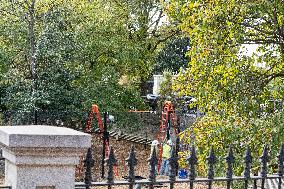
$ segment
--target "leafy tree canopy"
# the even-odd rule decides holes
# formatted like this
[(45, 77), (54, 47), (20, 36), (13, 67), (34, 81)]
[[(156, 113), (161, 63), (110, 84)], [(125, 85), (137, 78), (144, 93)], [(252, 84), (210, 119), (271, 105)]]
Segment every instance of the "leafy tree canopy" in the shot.
[[(133, 1), (123, 0), (97, 0), (93, 1), (83, 0), (62, 1), (64, 0), (48, 1), (31, 0), (23, 1), (18, 0), (14, 1), (5, 0), (0, 2), (0, 109), (11, 113), (5, 117), (13, 118), (13, 123), (29, 123), (33, 121), (36, 113), (53, 111), (55, 116), (50, 119), (80, 120), (84, 120), (87, 113), (93, 103), (99, 104), (102, 111), (126, 111), (131, 106), (139, 108), (144, 106), (143, 102), (139, 95), (139, 84), (147, 79), (151, 71), (158, 46), (176, 33), (176, 29), (171, 27), (166, 28), (160, 25), (161, 19), (164, 15), (162, 6), (158, 0), (137, 0)], [(118, 83), (125, 75), (128, 80), (126, 85), (122, 85)], [(71, 110), (75, 114), (69, 114)], [(65, 112), (62, 116), (58, 114)]]
[[(188, 54), (190, 58), (187, 70), (181, 74), (175, 87), (180, 93), (196, 97), (199, 105), (205, 111), (216, 111), (225, 114), (239, 113), (240, 115), (251, 116), (257, 116), (261, 108), (259, 104), (264, 104), (270, 99), (283, 99), (284, 53), (284, 6), (283, 1), (279, 0), (272, 1), (266, 0), (249, 1), (243, 0), (237, 0), (189, 1), (178, 0), (165, 2), (169, 13), (172, 19), (180, 24), (180, 29), (187, 34), (191, 42), (191, 48)], [(247, 56), (244, 52), (244, 44), (258, 44), (257, 52), (252, 56)]]

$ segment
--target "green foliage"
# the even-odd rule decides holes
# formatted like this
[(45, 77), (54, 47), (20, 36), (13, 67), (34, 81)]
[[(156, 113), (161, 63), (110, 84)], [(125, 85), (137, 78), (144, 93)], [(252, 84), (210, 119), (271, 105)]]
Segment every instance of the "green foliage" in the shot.
[[(30, 73), (30, 67), (29, 63), (22, 59), (11, 64), (7, 72), (3, 74), (3, 82), (5, 86), (5, 94), (2, 99), (6, 108), (11, 111), (10, 115), (13, 120), (13, 124), (28, 123), (33, 122), (34, 110), (38, 111), (39, 113), (43, 111), (50, 112), (49, 117), (50, 120), (59, 119), (65, 121), (70, 119), (74, 115), (70, 113), (68, 114), (60, 115), (60, 112), (69, 111), (75, 107), (80, 108), (79, 93), (71, 85), (76, 75), (68, 69), (68, 64), (71, 64), (74, 59), (72, 54), (75, 54), (76, 46), (74, 42), (74, 38), (70, 30), (70, 25), (68, 25), (65, 15), (61, 14), (65, 10), (55, 9), (54, 10), (47, 12), (44, 16), (40, 34), (38, 36), (37, 46), (36, 91), (32, 92), (33, 82)], [(52, 114), (58, 114), (53, 117)]]
[(173, 78), (172, 72), (168, 70), (166, 70), (163, 72), (163, 76), (164, 80), (161, 84), (160, 87), (159, 95), (160, 94), (162, 98), (172, 97), (174, 96), (172, 88)]
[(261, 156), (264, 145), (267, 144), (270, 150), (269, 155), (271, 158), (269, 163), (271, 172), (277, 171), (276, 156), (279, 151), (280, 145), (284, 142), (284, 138), (283, 134), (284, 130), (284, 112), (280, 112), (269, 117), (265, 120), (261, 119), (248, 119), (235, 116), (232, 116), (226, 119), (222, 119), (219, 115), (215, 114), (211, 115), (208, 114), (203, 117), (193, 125), (193, 131), (194, 137), (193, 141), (190, 141), (189, 130), (184, 132), (181, 137), (183, 141), (188, 144), (193, 143), (197, 148), (199, 160), (198, 169), (200, 175), (206, 175), (207, 166), (206, 157), (208, 156), (211, 145), (214, 149), (218, 158), (217, 162), (216, 171), (217, 175), (223, 175), (225, 170), (224, 171), (225, 158), (228, 152), (230, 145), (233, 149), (236, 160), (234, 164), (234, 170), (236, 175), (240, 175), (243, 171), (244, 160), (243, 158), (247, 147), (251, 148), (253, 159), (252, 169), (256, 174), (260, 169), (259, 157)]
[[(235, 113), (245, 116), (258, 116), (257, 112), (260, 110), (260, 104), (271, 98), (278, 99), (282, 99), (282, 91), (274, 90), (283, 84), (275, 81), (284, 76), (283, 71), (284, 38), (283, 33), (284, 29), (283, 24), (283, 11), (284, 7), (283, 2), (277, 0), (272, 3), (268, 0), (250, 1), (238, 1), (232, 0), (224, 2), (223, 0), (216, 0), (208, 2), (200, 1), (177, 1), (166, 3), (168, 12), (172, 19), (180, 23), (180, 29), (191, 39), (191, 48), (188, 54), (190, 58), (187, 71), (181, 73), (175, 88), (183, 95), (193, 96), (197, 98), (199, 107), (207, 111), (218, 111), (229, 115)], [(247, 56), (244, 52), (244, 44), (258, 44), (258, 53), (253, 56)], [(268, 87), (271, 83), (276, 87)]]
[[(101, 111), (118, 112), (128, 111), (130, 106), (143, 110), (145, 106), (139, 92), (139, 87), (141, 83), (146, 81), (151, 71), (158, 46), (174, 34), (174, 30), (169, 32), (163, 27), (159, 26), (163, 11), (160, 3), (156, 0), (146, 1), (142, 0), (128, 1), (121, 0), (117, 1), (104, 1), (100, 0), (90, 1), (84, 0), (64, 1), (60, 0), (52, 1), (40, 1), (32, 0), (11, 2), (7, 0), (0, 3), (0, 110), (5, 112), (4, 117), (5, 122), (10, 120), (9, 124), (21, 124), (34, 123), (35, 112), (40, 120), (52, 124), (58, 120), (68, 124), (84, 124), (86, 120), (88, 111), (93, 103), (98, 104)], [(127, 78), (126, 83), (122, 84), (120, 82), (123, 77)], [(127, 118), (137, 120), (136, 116), (128, 116)], [(121, 125), (133, 126), (131, 124), (121, 123)]]
[[(156, 50), (160, 43), (174, 35), (174, 31), (168, 32), (171, 28), (167, 29), (158, 26), (162, 17), (163, 10), (158, 0), (147, 1), (141, 0), (130, 1), (120, 0), (118, 1), (99, 1), (95, 4), (91, 3), (86, 3), (78, 12), (79, 14), (77, 19), (83, 20), (77, 24), (78, 33), (77, 38), (82, 42), (80, 54), (81, 63), (87, 64), (90, 68), (94, 68), (107, 65), (115, 67), (117, 72), (121, 75), (128, 75), (139, 78), (138, 82), (144, 81), (148, 79), (154, 62), (154, 58), (156, 54)], [(93, 12), (88, 12), (88, 14), (81, 14), (85, 11), (90, 9), (95, 11)]]
[(189, 60), (186, 56), (186, 54), (189, 48), (189, 39), (187, 38), (174, 38), (166, 43), (164, 48), (160, 51), (156, 59), (156, 65), (155, 63), (154, 73), (161, 73), (165, 70), (171, 70), (169, 71), (175, 72), (179, 71), (181, 67), (184, 68), (187, 66)]
[(119, 76), (114, 67), (106, 67), (99, 71), (101, 72), (96, 71), (95, 74), (88, 74), (84, 75), (77, 80), (74, 84), (82, 94), (85, 100), (83, 103), (84, 108), (89, 109), (94, 103), (99, 105), (101, 111), (107, 111), (111, 112), (120, 111), (125, 111), (129, 110), (130, 106), (134, 107), (139, 108), (143, 107), (142, 99), (139, 96), (138, 90), (134, 88), (126, 88), (122, 86), (118, 83), (119, 81)]

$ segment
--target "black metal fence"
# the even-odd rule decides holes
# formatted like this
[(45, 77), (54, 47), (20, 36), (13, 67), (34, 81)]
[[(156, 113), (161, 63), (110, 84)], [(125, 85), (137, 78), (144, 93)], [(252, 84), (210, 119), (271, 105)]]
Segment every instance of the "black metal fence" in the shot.
[(225, 158), (226, 162), (226, 177), (214, 177), (214, 166), (216, 163), (217, 158), (212, 148), (207, 158), (208, 168), (207, 173), (207, 177), (202, 178), (197, 176), (196, 167), (197, 169), (198, 158), (194, 146), (190, 150), (190, 155), (187, 159), (189, 167), (189, 173), (187, 178), (183, 179), (177, 178), (178, 158), (174, 149), (172, 151), (171, 158), (169, 159), (170, 165), (170, 173), (167, 179), (157, 179), (157, 170), (156, 170), (158, 161), (155, 150), (149, 159), (149, 175), (147, 179), (138, 180), (134, 170), (138, 160), (136, 158), (134, 148), (131, 149), (129, 156), (126, 160), (128, 168), (128, 176), (126, 176), (126, 180), (122, 180), (118, 181), (114, 180), (114, 175), (113, 168), (117, 162), (112, 146), (110, 149), (110, 155), (105, 161), (108, 167), (108, 174), (106, 181), (98, 182), (92, 182), (92, 168), (94, 165), (91, 149), (88, 150), (84, 163), (86, 168), (84, 182), (77, 182), (74, 189), (89, 189), (98, 186), (107, 186), (108, 188), (112, 188), (112, 186), (128, 186), (129, 189), (138, 188), (144, 185), (149, 188), (153, 189), (161, 185), (168, 185), (170, 189), (179, 188), (178, 183), (184, 183), (188, 184), (190, 189), (193, 189), (196, 183), (202, 183), (206, 185), (208, 189), (212, 189), (215, 182), (222, 182), (222, 188), (230, 189), (237, 185), (240, 188), (249, 189), (247, 188), (260, 189), (284, 189), (283, 177), (284, 169), (284, 145), (281, 145), (277, 159), (277, 172), (273, 174), (268, 173), (269, 154), (267, 146), (263, 149), (262, 155), (260, 158), (261, 167), (260, 171), (256, 176), (251, 174), (252, 157), (250, 149), (247, 149), (243, 160), (244, 166), (244, 172), (242, 176), (234, 176), (233, 166), (235, 158), (231, 147), (228, 154)]

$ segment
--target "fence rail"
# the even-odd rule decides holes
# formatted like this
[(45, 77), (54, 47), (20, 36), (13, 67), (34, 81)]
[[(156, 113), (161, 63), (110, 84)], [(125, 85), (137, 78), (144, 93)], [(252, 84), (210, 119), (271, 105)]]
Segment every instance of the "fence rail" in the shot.
[[(187, 184), (194, 183), (207, 183), (212, 181), (213, 182), (225, 182), (229, 180), (223, 177), (217, 177), (213, 179), (202, 178), (198, 178), (194, 180), (186, 179), (177, 179), (173, 182), (168, 179), (161, 180), (157, 180), (155, 184), (146, 179), (138, 180), (136, 180), (134, 184), (128, 181), (114, 181), (114, 183), (110, 184), (107, 182), (92, 182), (90, 186), (123, 186), (144, 185), (148, 185), (152, 184), (154, 188), (155, 187), (160, 187), (162, 183), (163, 184), (169, 184), (174, 183), (172, 184), (187, 183)], [(265, 189), (278, 189), (279, 187), (279, 183), (278, 179), (281, 178), (281, 183), (280, 188), (283, 189), (284, 187), (283, 180), (284, 182), (283, 177), (277, 176), (279, 175), (270, 175), (266, 177), (267, 181), (265, 185)], [(83, 189), (87, 188), (87, 185), (83, 182), (77, 182), (76, 185), (76, 189)], [(244, 177), (236, 177), (238, 176), (231, 178), (231, 181), (243, 181), (247, 179)], [(263, 179), (262, 178), (262, 177), (257, 176), (253, 176), (248, 180), (251, 180), (254, 184), (254, 181)], [(261, 188), (260, 184), (256, 184), (256, 187), (252, 186), (249, 188), (255, 188), (257, 189)]]
[(283, 178), (284, 170), (284, 145), (281, 145), (279, 153), (277, 156), (277, 160), (278, 172), (275, 174), (268, 174), (268, 164), (269, 160), (268, 147), (264, 146), (263, 152), (260, 158), (261, 168), (259, 175), (252, 175), (251, 170), (252, 158), (250, 148), (247, 149), (244, 158), (244, 172), (242, 176), (233, 176), (233, 164), (235, 159), (232, 148), (230, 148), (228, 154), (225, 158), (226, 162), (226, 177), (214, 177), (214, 165), (218, 162), (212, 147), (207, 158), (208, 168), (206, 178), (197, 177), (196, 171), (197, 161), (198, 160), (195, 148), (191, 146), (190, 155), (187, 159), (189, 170), (188, 178), (184, 179), (177, 178), (178, 158), (174, 149), (172, 150), (171, 157), (169, 160), (170, 166), (170, 171), (168, 179), (157, 180), (157, 171), (156, 169), (158, 161), (156, 156), (156, 152), (154, 149), (149, 160), (149, 174), (148, 179), (144, 179), (140, 180), (136, 179), (134, 169), (138, 161), (135, 156), (135, 152), (133, 146), (130, 152), (129, 156), (126, 160), (128, 168), (128, 175), (126, 181), (115, 181), (114, 176), (113, 167), (117, 161), (114, 155), (113, 148), (110, 148), (110, 155), (105, 161), (108, 167), (108, 175), (105, 182), (93, 182), (91, 170), (94, 165), (94, 161), (92, 158), (92, 154), (91, 149), (88, 150), (85, 161), (84, 161), (86, 169), (85, 174), (85, 182), (77, 182), (75, 186), (76, 189), (89, 189), (96, 186), (106, 186), (110, 188), (117, 185), (121, 186), (125, 185), (132, 189), (136, 186), (147, 185), (149, 189), (153, 189), (163, 184), (167, 184), (170, 189), (174, 189), (176, 183), (187, 183), (190, 189), (194, 189), (194, 184), (199, 183), (203, 183), (207, 185), (208, 189), (212, 189), (213, 182), (224, 182), (224, 187), (228, 189), (232, 188), (233, 183), (237, 181), (243, 182), (241, 189), (242, 188), (246, 189), (250, 188), (257, 189), (284, 189), (284, 176)]

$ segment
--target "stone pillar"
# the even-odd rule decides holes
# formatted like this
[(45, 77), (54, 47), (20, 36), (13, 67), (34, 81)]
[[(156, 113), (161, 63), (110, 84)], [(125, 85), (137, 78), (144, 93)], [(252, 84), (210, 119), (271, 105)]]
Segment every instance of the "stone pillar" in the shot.
[(74, 189), (75, 181), (75, 167), (79, 162), (79, 156), (91, 146), (91, 136), (87, 134), (67, 128), (50, 126), (4, 126), (0, 127), (0, 144), (3, 149), (3, 157), (6, 158), (5, 167), (5, 185), (12, 186), (12, 189)]

